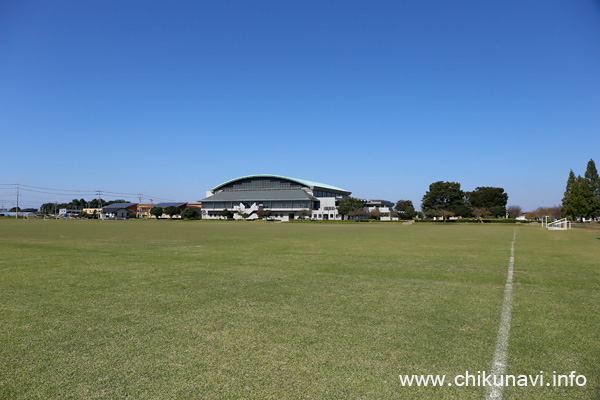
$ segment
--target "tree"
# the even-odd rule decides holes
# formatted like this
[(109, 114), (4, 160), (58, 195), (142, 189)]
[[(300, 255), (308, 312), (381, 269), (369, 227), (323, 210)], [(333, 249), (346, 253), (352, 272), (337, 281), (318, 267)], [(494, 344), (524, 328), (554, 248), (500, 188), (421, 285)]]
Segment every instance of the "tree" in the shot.
[(575, 197), (578, 191), (578, 185), (573, 170), (570, 170), (567, 182), (566, 187), (562, 201), (562, 206), (561, 210), (563, 216), (567, 218), (572, 219), (576, 218), (576, 214)]
[(229, 219), (233, 218), (234, 213), (231, 211), (227, 209), (225, 209), (221, 212), (221, 216), (222, 216), (227, 219)]
[(516, 205), (512, 205), (507, 208), (507, 212), (509, 216), (509, 218), (516, 218), (522, 215), (522, 209), (520, 206)]
[(594, 162), (591, 158), (588, 163), (584, 177), (576, 176), (571, 169), (570, 171), (566, 187), (562, 201), (561, 211), (563, 216), (570, 219), (589, 218), (592, 220), (596, 218), (600, 215), (600, 178)]
[(441, 217), (443, 218), (444, 222), (450, 217), (454, 216), (455, 214), (454, 212), (446, 210), (440, 210), (436, 212), (436, 216)]
[(595, 198), (593, 197), (592, 190), (586, 179), (580, 176), (576, 177), (571, 169), (567, 182), (566, 188), (562, 202), (562, 215), (567, 218), (576, 220), (585, 217), (589, 217), (593, 213)]
[(490, 214), (496, 217), (506, 215), (506, 206), (508, 199), (508, 195), (505, 193), (503, 188), (491, 187), (477, 187), (475, 190), (466, 194), (470, 205), (473, 208), (484, 208), (488, 210)]
[(587, 165), (586, 171), (584, 176), (590, 189), (591, 215), (594, 219), (600, 216), (600, 177), (597, 170), (593, 159), (590, 159)]
[(309, 219), (312, 214), (310, 210), (307, 209), (303, 209), (299, 211), (299, 216), (303, 219)]
[[(545, 216), (548, 216), (554, 219), (559, 219), (562, 213), (561, 211), (561, 207), (557, 206), (551, 207), (539, 207), (534, 211), (526, 212), (525, 215), (526, 219), (532, 220), (533, 219), (540, 219)], [(564, 213), (563, 216), (564, 218)]]
[(472, 212), (474, 216), (480, 219), (484, 217), (487, 217), (489, 214), (490, 213), (488, 209), (484, 207), (474, 207)]
[(100, 198), (100, 202), (96, 197), (89, 202), (89, 207), (92, 208), (100, 208), (103, 206), (107, 205), (107, 202), (104, 200)]
[(402, 219), (411, 219), (416, 215), (415, 211), (414, 206), (411, 200), (398, 200), (394, 208)]
[(398, 200), (394, 208), (397, 211), (401, 214), (403, 213), (410, 207), (414, 210), (414, 206), (411, 200)]
[(193, 207), (189, 207), (189, 208), (184, 209), (181, 213), (182, 218), (189, 219), (197, 219), (200, 217), (200, 213), (198, 212), (197, 208)]
[(413, 219), (417, 214), (413, 206), (410, 206), (406, 208), (402, 216), (402, 218), (407, 219)]
[(337, 207), (338, 211), (342, 216), (348, 216), (351, 212), (355, 212), (360, 209), (361, 211), (364, 205), (363, 201), (349, 196), (340, 201)]
[(454, 182), (447, 182), (440, 181), (432, 183), (429, 187), (429, 191), (423, 196), (421, 208), (428, 217), (437, 216), (439, 211), (447, 211), (459, 216), (466, 216), (470, 215), (471, 211), (470, 207), (466, 204), (464, 192), (460, 189), (460, 183)]
[(173, 206), (169, 206), (164, 209), (165, 214), (166, 212), (172, 220), (173, 216), (177, 215), (181, 212), (179, 208), (180, 207)]
[(262, 216), (264, 219), (268, 219), (270, 218), (272, 214), (271, 210), (265, 209), (263, 209), (262, 212)]
[(155, 207), (157, 206), (150, 208), (150, 214), (154, 216), (158, 219), (159, 218), (163, 215), (164, 211), (162, 207)]
[(580, 217), (592, 218), (594, 213), (595, 205), (595, 198), (593, 194), (592, 188), (590, 186), (590, 182), (583, 177), (579, 176), (578, 175), (577, 180), (579, 188), (578, 209), (578, 213)]
[(117, 199), (115, 200), (111, 200), (105, 203), (104, 202), (102, 203), (104, 206), (113, 204), (122, 203), (130, 203), (127, 200), (123, 199)]
[(369, 218), (376, 219), (380, 219), (381, 215), (381, 213), (379, 209), (378, 208), (374, 208), (373, 210), (369, 212)]
[(352, 211), (348, 212), (348, 216), (351, 217), (359, 219), (363, 219), (362, 218), (367, 216), (367, 214), (364, 210), (363, 208), (359, 208)]

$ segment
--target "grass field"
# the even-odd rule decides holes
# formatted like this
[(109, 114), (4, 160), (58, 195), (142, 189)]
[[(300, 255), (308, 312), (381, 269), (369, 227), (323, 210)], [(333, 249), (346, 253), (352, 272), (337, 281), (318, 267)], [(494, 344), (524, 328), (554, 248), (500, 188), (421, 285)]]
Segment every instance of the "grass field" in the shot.
[(150, 399), (189, 398), (265, 398), (278, 399), (365, 398), (484, 399), (485, 387), (401, 387), (398, 374), (456, 374), (489, 370), (494, 353), (513, 234), (516, 228), (513, 304), (507, 374), (569, 373), (574, 370), (587, 377), (586, 387), (520, 387), (504, 389), (504, 399), (599, 399), (600, 391), (600, 230), (586, 229), (559, 232), (526, 225), (376, 224), (147, 221), (17, 221), (5, 219), (0, 220), (0, 398), (121, 398)]

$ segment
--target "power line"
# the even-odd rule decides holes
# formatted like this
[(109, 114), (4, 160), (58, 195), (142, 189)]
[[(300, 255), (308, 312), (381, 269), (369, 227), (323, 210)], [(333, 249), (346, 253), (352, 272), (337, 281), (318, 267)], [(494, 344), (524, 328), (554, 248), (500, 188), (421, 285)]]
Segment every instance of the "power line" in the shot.
[(93, 195), (96, 193), (94, 192), (81, 192), (75, 193), (71, 192), (67, 193), (60, 193), (52, 192), (42, 191), (31, 189), (21, 188), (21, 190), (38, 193), (56, 195), (63, 196), (67, 196), (86, 195)]
[[(102, 200), (102, 195), (107, 198), (116, 198), (123, 196), (126, 198), (136, 198), (141, 203), (142, 199), (152, 201), (156, 200), (163, 201), (180, 201), (173, 199), (165, 198), (148, 194), (123, 192), (119, 192), (99, 190), (60, 189), (56, 188), (43, 187), (31, 185), (4, 183), (0, 183), (0, 190), (6, 190), (10, 191), (14, 190), (13, 194), (6, 193), (5, 197), (17, 197), (17, 202), (20, 201), (24, 193), (36, 193), (54, 196), (58, 198), (69, 196), (93, 196), (97, 195), (101, 205)], [(24, 200), (28, 204), (35, 204), (34, 201)], [(45, 200), (40, 200), (38, 201), (42, 202)]]
[(22, 185), (20, 186), (38, 189), (55, 191), (72, 192), (70, 193), (81, 192), (86, 193), (91, 192), (95, 192), (92, 190), (76, 190), (58, 189), (52, 188), (40, 187), (28, 185)]

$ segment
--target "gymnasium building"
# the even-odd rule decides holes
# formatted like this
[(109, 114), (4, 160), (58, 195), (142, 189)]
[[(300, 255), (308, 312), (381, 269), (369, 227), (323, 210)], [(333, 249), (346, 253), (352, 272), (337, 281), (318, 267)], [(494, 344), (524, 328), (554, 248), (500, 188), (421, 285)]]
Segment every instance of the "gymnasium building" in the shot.
[(207, 192), (207, 197), (201, 200), (203, 219), (222, 219), (224, 210), (234, 212), (233, 219), (256, 219), (266, 210), (271, 211), (271, 218), (286, 221), (293, 219), (307, 218), (322, 220), (341, 220), (341, 215), (337, 212), (336, 203), (352, 193), (348, 191), (331, 185), (306, 180), (274, 175), (249, 175), (224, 182)]

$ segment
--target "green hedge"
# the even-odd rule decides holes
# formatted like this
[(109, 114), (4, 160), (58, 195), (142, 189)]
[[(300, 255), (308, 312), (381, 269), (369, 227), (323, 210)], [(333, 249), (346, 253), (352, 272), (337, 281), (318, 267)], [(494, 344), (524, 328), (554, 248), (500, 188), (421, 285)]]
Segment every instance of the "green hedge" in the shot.
[(432, 223), (482, 223), (480, 222), (487, 223), (525, 223), (536, 222), (534, 221), (526, 221), (518, 220), (510, 218), (500, 219), (488, 219), (468, 218), (461, 218), (463, 219), (447, 220), (448, 221), (438, 220), (427, 219), (421, 220), (414, 220), (421, 223), (427, 222)]

